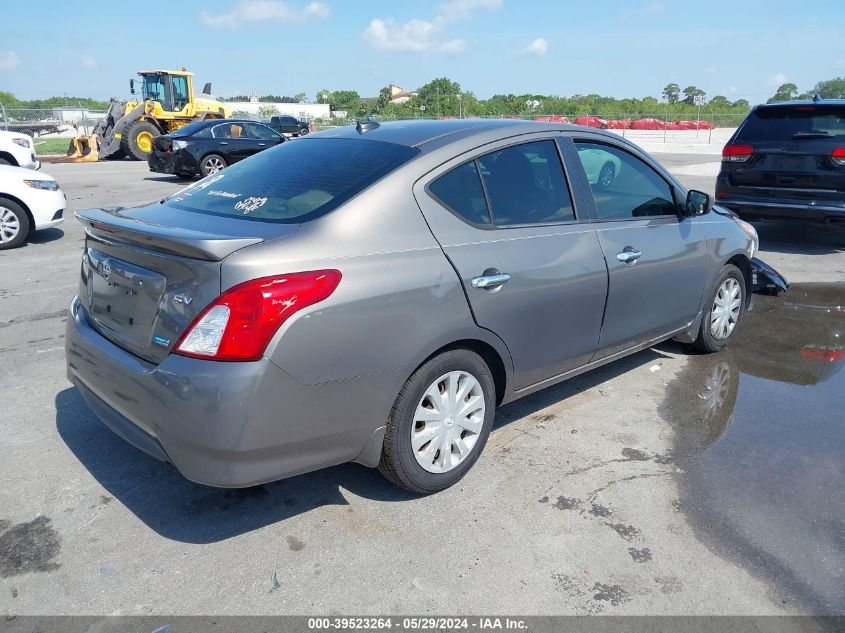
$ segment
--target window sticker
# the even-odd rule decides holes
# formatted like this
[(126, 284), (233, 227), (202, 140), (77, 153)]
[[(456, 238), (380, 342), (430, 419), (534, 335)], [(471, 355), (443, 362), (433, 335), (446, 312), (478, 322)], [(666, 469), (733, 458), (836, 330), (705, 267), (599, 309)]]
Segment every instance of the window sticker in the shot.
[(211, 190), (206, 194), (209, 196), (213, 196), (225, 198), (234, 199), (241, 197), (242, 194), (219, 190)]
[(243, 212), (244, 215), (248, 214), (260, 208), (267, 202), (268, 198), (266, 197), (249, 197), (235, 204), (235, 209)]

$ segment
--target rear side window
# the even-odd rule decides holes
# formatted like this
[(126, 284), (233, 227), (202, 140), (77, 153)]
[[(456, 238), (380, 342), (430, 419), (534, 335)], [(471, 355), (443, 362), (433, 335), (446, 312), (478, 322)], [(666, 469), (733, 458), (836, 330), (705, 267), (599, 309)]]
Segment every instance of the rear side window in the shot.
[(823, 138), (832, 137), (841, 140), (845, 135), (845, 106), (837, 106), (821, 104), (808, 105), (760, 107), (749, 114), (739, 133), (737, 138), (746, 141), (790, 141), (805, 138)]
[(214, 215), (242, 217), (246, 220), (287, 223), (301, 223), (327, 213), (414, 157), (419, 153), (416, 149), (396, 144), (354, 139), (309, 138), (279, 145), (229, 167), (222, 172), (206, 178), (166, 199), (165, 204), (178, 209)]
[(599, 218), (605, 220), (620, 220), (663, 215), (676, 215), (677, 211), (672, 190), (668, 183), (646, 163), (629, 153), (609, 145), (580, 142), (575, 142), (576, 148), (591, 188)]
[(429, 191), (438, 199), (440, 203), (449, 208), (452, 212), (473, 224), (484, 224), (489, 225), (491, 221), (480, 178), (475, 161), (463, 164), (437, 179), (429, 185)]
[(514, 146), (480, 157), (478, 163), (487, 191), (495, 224), (500, 226), (555, 223), (574, 219), (573, 209), (555, 141), (541, 141)]
[(233, 139), (249, 137), (248, 133), (246, 133), (244, 124), (234, 123), (224, 123), (216, 126), (212, 128), (212, 136), (215, 138), (229, 138)]
[(574, 220), (574, 213), (562, 166), (555, 142), (550, 140), (522, 144), (487, 154), (454, 169), (431, 183), (428, 188), (430, 193), (454, 213), (472, 224), (487, 225), (493, 224), (500, 227), (556, 223)]

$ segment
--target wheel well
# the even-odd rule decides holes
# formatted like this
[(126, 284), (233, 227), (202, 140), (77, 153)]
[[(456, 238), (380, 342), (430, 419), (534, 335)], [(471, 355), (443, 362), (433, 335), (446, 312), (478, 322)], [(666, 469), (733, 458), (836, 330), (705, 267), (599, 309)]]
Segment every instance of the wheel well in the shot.
[(21, 206), (27, 216), (30, 226), (30, 230), (35, 230), (34, 218), (30, 210), (26, 204), (21, 200), (10, 194), (3, 193), (5, 194), (0, 195), (0, 200), (6, 199), (14, 202)]
[(14, 156), (9, 153), (5, 152), (0, 152), (0, 159), (3, 159), (10, 163), (13, 166), (20, 166)]
[(739, 268), (742, 273), (745, 280), (746, 290), (746, 295), (745, 300), (747, 309), (750, 304), (753, 284), (751, 266), (749, 259), (744, 255), (738, 254), (727, 261), (726, 264), (731, 264)]
[(497, 406), (501, 403), (504, 397), (507, 381), (507, 376), (504, 363), (498, 352), (492, 346), (485, 342), (475, 339), (462, 339), (444, 346), (434, 352), (421, 363), (420, 366), (433, 357), (449, 350), (461, 348), (468, 349), (479, 355), (485, 362), (490, 369), (493, 378), (496, 391), (496, 402)]

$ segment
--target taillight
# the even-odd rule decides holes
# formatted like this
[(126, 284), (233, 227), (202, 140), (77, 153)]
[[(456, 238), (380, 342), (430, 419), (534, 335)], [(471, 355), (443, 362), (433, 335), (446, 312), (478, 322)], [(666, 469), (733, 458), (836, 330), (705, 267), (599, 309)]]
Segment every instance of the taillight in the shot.
[(834, 163), (839, 166), (845, 166), (845, 147), (841, 147), (833, 150), (831, 157)]
[(728, 144), (723, 149), (722, 155), (724, 161), (735, 162), (745, 162), (749, 160), (753, 153), (753, 147), (746, 145), (734, 145)]
[(260, 278), (240, 284), (227, 290), (203, 310), (192, 323), (175, 347), (175, 353), (196, 358), (225, 361), (247, 361), (258, 360), (264, 352), (270, 340), (284, 322), (297, 311), (325, 300), (334, 292), (341, 280), (341, 273), (337, 270), (320, 270)]

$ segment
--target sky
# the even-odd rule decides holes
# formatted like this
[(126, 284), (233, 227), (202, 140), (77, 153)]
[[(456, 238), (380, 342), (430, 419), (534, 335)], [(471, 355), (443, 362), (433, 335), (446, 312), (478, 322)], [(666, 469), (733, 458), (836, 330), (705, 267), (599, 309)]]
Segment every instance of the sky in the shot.
[(482, 99), (497, 94), (597, 94), (619, 97), (658, 97), (669, 82), (700, 87), (711, 97), (718, 94), (755, 103), (767, 100), (784, 81), (809, 91), (816, 82), (845, 74), (845, 1), (841, 0), (628, 0), (445, 0), (439, 3), (414, 0), (206, 0), (199, 2), (169, 2), (161, 11), (158, 4), (88, 0), (78, 9), (66, 0), (23, 3), (4, 0), (0, 30), (0, 90), (28, 99), (60, 95), (127, 98), (128, 80), (140, 69), (185, 67), (195, 73), (196, 90), (210, 80), (215, 95), (258, 94), (292, 95), (303, 91), (312, 99), (319, 90), (353, 89), (369, 97), (391, 82), (411, 90), (436, 77), (447, 76)]

